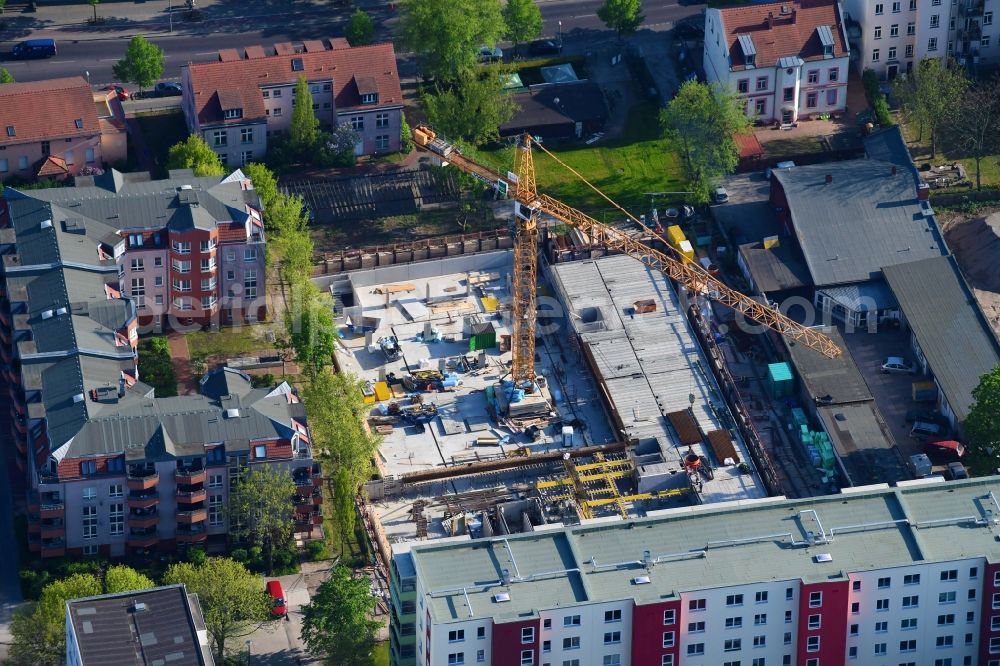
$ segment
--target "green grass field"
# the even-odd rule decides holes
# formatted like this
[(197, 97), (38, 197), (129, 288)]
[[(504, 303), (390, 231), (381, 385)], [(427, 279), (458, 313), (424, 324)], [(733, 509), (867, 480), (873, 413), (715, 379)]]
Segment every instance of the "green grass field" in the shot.
[(253, 352), (274, 349), (275, 345), (265, 339), (265, 331), (271, 326), (258, 324), (233, 327), (223, 327), (216, 331), (197, 331), (187, 334), (187, 341), (192, 358), (202, 358), (222, 356), (229, 357), (236, 357), (249, 354)]
[[(554, 154), (614, 200), (636, 214), (643, 212), (649, 204), (649, 197), (643, 193), (684, 190), (684, 184), (678, 160), (661, 137), (655, 104), (643, 102), (630, 109), (624, 133), (616, 139), (591, 146), (573, 147), (545, 146)], [(610, 205), (574, 175), (536, 148), (534, 154), (538, 190), (601, 219), (604, 214), (609, 214), (609, 221), (621, 216)], [(512, 168), (513, 148), (479, 152), (480, 159), (503, 174)]]
[[(901, 128), (908, 143), (915, 162), (919, 168), (923, 164), (928, 162), (937, 165), (958, 161), (962, 162), (974, 187), (976, 181), (975, 170), (975, 160), (956, 151), (951, 150), (940, 142), (937, 147), (937, 155), (932, 161), (929, 157), (930, 153), (930, 143), (928, 133), (925, 131), (921, 142), (918, 130), (915, 126), (907, 123), (901, 123)], [(1000, 187), (1000, 154), (986, 156), (980, 163), (982, 187)], [(948, 191), (960, 191), (960, 188), (952, 188)]]

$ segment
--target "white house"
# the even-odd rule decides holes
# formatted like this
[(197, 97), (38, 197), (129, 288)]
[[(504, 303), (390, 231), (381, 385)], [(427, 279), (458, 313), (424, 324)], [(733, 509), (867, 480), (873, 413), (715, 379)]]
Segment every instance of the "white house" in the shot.
[(746, 114), (762, 122), (791, 123), (810, 116), (843, 112), (846, 106), (849, 57), (849, 47), (841, 8), (836, 0), (804, 0), (706, 9), (704, 67), (708, 81), (721, 83), (737, 91), (746, 104)]

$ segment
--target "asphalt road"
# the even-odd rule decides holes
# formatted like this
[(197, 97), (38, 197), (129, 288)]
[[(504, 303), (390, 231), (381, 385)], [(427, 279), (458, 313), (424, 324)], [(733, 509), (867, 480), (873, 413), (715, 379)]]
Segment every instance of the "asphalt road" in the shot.
[[(296, 12), (293, 16), (259, 17), (252, 21), (215, 21), (219, 29), (205, 25), (197, 28), (203, 32), (210, 28), (212, 34), (183, 34), (185, 26), (178, 21), (174, 24), (177, 35), (160, 34), (148, 38), (165, 50), (165, 78), (179, 78), (181, 66), (190, 62), (206, 62), (215, 60), (219, 49), (341, 35), (348, 11), (338, 9), (312, 12)], [(76, 40), (74, 34), (67, 34), (67, 39), (58, 39), (59, 54), (52, 59), (31, 61), (10, 60), (7, 56), (14, 41), (0, 43), (0, 65), (8, 69), (18, 82), (88, 74), (93, 85), (113, 82), (112, 65), (123, 56), (129, 37), (109, 34), (107, 38)], [(566, 41), (612, 39), (612, 35), (595, 14), (603, 0), (538, 0), (545, 24), (545, 34), (551, 36), (562, 35)], [(669, 28), (669, 24), (702, 11), (702, 4), (680, 4), (675, 0), (646, 3), (644, 28), (656, 30)], [(379, 24), (380, 33), (389, 34), (394, 16), (383, 1), (357, 3), (371, 13)], [(238, 32), (240, 25), (254, 24), (261, 27), (253, 31)]]

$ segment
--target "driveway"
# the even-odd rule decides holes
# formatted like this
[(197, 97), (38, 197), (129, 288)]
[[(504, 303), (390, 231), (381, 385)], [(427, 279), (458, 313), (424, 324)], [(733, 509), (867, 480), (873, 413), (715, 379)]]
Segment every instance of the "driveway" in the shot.
[[(288, 614), (286, 619), (272, 621), (263, 626), (245, 639), (250, 641), (250, 665), (284, 666), (290, 664), (309, 663), (310, 661), (300, 637), (302, 625), (301, 608), (309, 603), (310, 596), (305, 577), (301, 574), (277, 577), (285, 591)], [(243, 645), (238, 645), (239, 650), (245, 654), (247, 647), (245, 641)]]

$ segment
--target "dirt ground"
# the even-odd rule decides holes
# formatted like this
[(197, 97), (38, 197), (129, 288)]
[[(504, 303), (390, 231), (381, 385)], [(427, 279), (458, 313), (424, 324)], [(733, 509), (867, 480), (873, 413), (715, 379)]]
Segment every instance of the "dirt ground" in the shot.
[(983, 215), (970, 216), (946, 215), (942, 224), (948, 244), (957, 258), (962, 271), (973, 290), (986, 316), (989, 320), (995, 332), (1000, 336), (1000, 273), (996, 268), (996, 259), (1000, 254), (1000, 208)]

